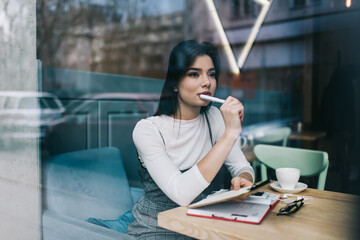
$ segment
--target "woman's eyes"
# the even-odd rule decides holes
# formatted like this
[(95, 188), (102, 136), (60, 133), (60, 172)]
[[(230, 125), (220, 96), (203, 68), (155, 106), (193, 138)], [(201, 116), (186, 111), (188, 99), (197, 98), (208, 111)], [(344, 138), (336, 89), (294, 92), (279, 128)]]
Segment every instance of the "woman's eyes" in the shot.
[[(199, 77), (200, 76), (198, 72), (191, 72), (187, 74), (189, 75), (187, 76), (194, 77)], [(216, 75), (215, 72), (210, 72), (209, 75), (209, 77), (214, 78), (215, 78)]]
[(197, 77), (200, 75), (196, 72), (190, 72), (188, 75), (188, 76), (193, 77)]

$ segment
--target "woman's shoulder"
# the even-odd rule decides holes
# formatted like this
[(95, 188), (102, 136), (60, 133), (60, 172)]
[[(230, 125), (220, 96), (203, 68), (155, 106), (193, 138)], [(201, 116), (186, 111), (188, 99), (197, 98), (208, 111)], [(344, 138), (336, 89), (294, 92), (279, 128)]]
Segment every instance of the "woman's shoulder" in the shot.
[(169, 120), (167, 116), (163, 115), (159, 116), (153, 116), (143, 119), (139, 120), (135, 126), (134, 131), (140, 131), (150, 132), (155, 131), (153, 130), (159, 131), (159, 129), (163, 129), (164, 127), (165, 126), (169, 124)]
[(140, 119), (142, 120), (138, 121), (133, 130), (133, 140), (136, 141), (137, 139), (141, 139), (145, 136), (156, 136), (158, 131), (158, 123), (155, 123), (159, 121), (159, 117), (155, 116), (156, 117), (149, 117), (145, 119)]
[(161, 120), (160, 121), (160, 116), (153, 116), (143, 119), (139, 120), (136, 125), (135, 128), (136, 129), (140, 129), (138, 128), (143, 129), (141, 128), (149, 129), (147, 128), (152, 127), (158, 124)]

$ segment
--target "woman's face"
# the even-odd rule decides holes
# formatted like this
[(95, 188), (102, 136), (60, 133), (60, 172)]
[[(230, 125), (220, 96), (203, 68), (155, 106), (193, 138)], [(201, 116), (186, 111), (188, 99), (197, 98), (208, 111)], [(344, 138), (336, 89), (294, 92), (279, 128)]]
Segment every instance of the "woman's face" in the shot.
[(200, 94), (204, 94), (212, 96), (214, 95), (216, 88), (215, 70), (213, 62), (211, 58), (207, 55), (203, 55), (196, 58), (194, 64), (190, 67), (188, 69), (184, 77), (180, 81), (177, 89), (178, 93), (179, 106), (183, 114), (188, 111), (195, 112), (200, 112), (201, 106), (207, 106), (210, 102), (200, 99)]

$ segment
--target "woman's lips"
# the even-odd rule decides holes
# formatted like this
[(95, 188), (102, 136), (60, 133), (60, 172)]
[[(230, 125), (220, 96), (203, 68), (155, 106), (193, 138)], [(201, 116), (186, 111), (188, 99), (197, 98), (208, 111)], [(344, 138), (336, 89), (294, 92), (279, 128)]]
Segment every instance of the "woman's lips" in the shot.
[(199, 96), (202, 95), (206, 95), (211, 96), (211, 93), (209, 92), (203, 92), (198, 94)]

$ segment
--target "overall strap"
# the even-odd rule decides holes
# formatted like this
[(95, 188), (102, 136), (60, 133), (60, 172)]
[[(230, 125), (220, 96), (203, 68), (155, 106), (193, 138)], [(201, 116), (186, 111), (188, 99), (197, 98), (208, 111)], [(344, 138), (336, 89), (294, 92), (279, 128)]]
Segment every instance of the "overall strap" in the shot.
[(211, 145), (214, 146), (212, 135), (212, 133), (209, 120), (206, 111), (205, 114), (204, 112), (205, 116), (208, 127), (210, 137)]

